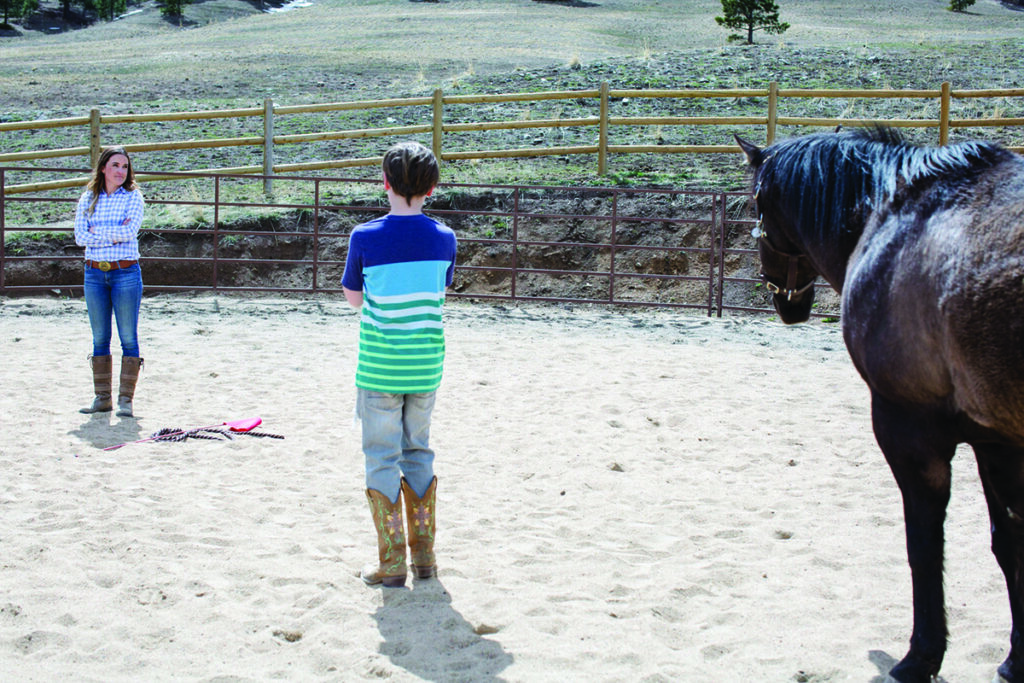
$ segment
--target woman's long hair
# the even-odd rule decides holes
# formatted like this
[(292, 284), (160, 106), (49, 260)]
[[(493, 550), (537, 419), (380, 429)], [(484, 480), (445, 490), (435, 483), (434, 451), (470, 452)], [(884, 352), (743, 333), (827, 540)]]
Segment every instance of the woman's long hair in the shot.
[(125, 156), (128, 160), (128, 169), (125, 180), (121, 185), (130, 192), (138, 187), (134, 177), (133, 165), (129, 156), (123, 147), (116, 146), (105, 148), (102, 152), (93, 171), (92, 175), (87, 185), (87, 189), (92, 192), (92, 198), (88, 211), (88, 215), (92, 216), (101, 191), (105, 191), (105, 179), (103, 175), (103, 170), (111, 157), (119, 154)]

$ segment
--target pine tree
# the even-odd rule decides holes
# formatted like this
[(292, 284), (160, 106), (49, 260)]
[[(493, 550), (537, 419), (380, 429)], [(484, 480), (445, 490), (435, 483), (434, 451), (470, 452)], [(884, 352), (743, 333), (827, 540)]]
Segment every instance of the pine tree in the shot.
[(100, 18), (112, 21), (118, 16), (124, 13), (127, 9), (126, 0), (94, 0), (97, 13)]
[(715, 17), (716, 23), (731, 29), (746, 29), (747, 35), (747, 44), (753, 44), (753, 31), (763, 29), (766, 33), (781, 34), (789, 28), (790, 24), (779, 21), (779, 7), (773, 0), (721, 0), (724, 16)]
[(975, 0), (950, 0), (949, 4), (948, 9), (955, 12), (962, 12), (968, 7), (975, 4)]
[(161, 8), (161, 13), (165, 16), (175, 18), (182, 18), (185, 5), (191, 4), (192, 0), (163, 0), (163, 4)]
[(2, 10), (2, 21), (0, 21), (0, 29), (5, 30), (12, 30), (15, 28), (8, 22), (12, 18), (23, 18), (28, 16), (38, 9), (38, 0), (0, 0), (0, 10)]

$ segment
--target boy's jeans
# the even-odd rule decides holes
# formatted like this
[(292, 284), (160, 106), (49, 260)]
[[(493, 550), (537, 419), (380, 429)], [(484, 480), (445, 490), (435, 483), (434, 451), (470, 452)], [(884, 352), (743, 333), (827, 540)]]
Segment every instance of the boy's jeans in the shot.
[(362, 424), (362, 447), (365, 458), (366, 488), (377, 490), (393, 502), (397, 501), (403, 475), (416, 495), (423, 496), (432, 481), (434, 453), (428, 446), (431, 415), (435, 401), (436, 392), (417, 394), (392, 394), (371, 391), (359, 388), (357, 392), (357, 414)]
[(115, 317), (123, 356), (139, 357), (138, 324), (143, 285), (140, 267), (137, 263), (127, 268), (105, 271), (85, 266), (84, 291), (93, 338), (93, 356), (110, 356), (110, 345), (112, 333), (111, 316)]

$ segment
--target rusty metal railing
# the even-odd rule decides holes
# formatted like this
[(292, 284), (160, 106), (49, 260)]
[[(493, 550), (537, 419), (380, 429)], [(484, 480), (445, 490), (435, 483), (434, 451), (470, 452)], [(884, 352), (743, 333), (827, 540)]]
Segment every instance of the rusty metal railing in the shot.
[[(745, 193), (643, 188), (441, 184), (428, 204), (427, 213), (455, 228), (460, 246), (451, 298), (673, 307), (693, 309), (719, 316), (726, 310), (770, 312), (767, 296), (760, 290)], [(388, 211), (377, 181), (321, 177), (273, 177), (281, 199), (263, 195), (265, 175), (162, 173), (182, 182), (145, 186), (147, 215), (139, 238), (146, 292), (204, 291), (338, 294), (351, 227)], [(81, 174), (81, 170), (0, 167), (0, 295), (11, 296), (52, 292), (80, 295), (82, 250), (73, 244), (73, 214), (80, 190), (3, 196), (4, 176), (62, 172)]]

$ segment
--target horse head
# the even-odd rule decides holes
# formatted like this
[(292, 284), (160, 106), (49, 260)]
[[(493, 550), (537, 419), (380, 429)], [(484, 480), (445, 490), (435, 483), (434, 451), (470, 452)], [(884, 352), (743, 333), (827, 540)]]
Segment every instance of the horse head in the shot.
[(773, 305), (783, 322), (789, 324), (804, 322), (809, 319), (814, 300), (814, 284), (819, 274), (807, 256), (792, 237), (795, 233), (771, 187), (762, 187), (761, 176), (765, 165), (771, 163), (771, 154), (735, 135), (737, 141), (754, 171), (754, 198), (758, 219), (753, 235), (757, 241), (761, 265), (760, 276), (766, 288), (772, 295)]

